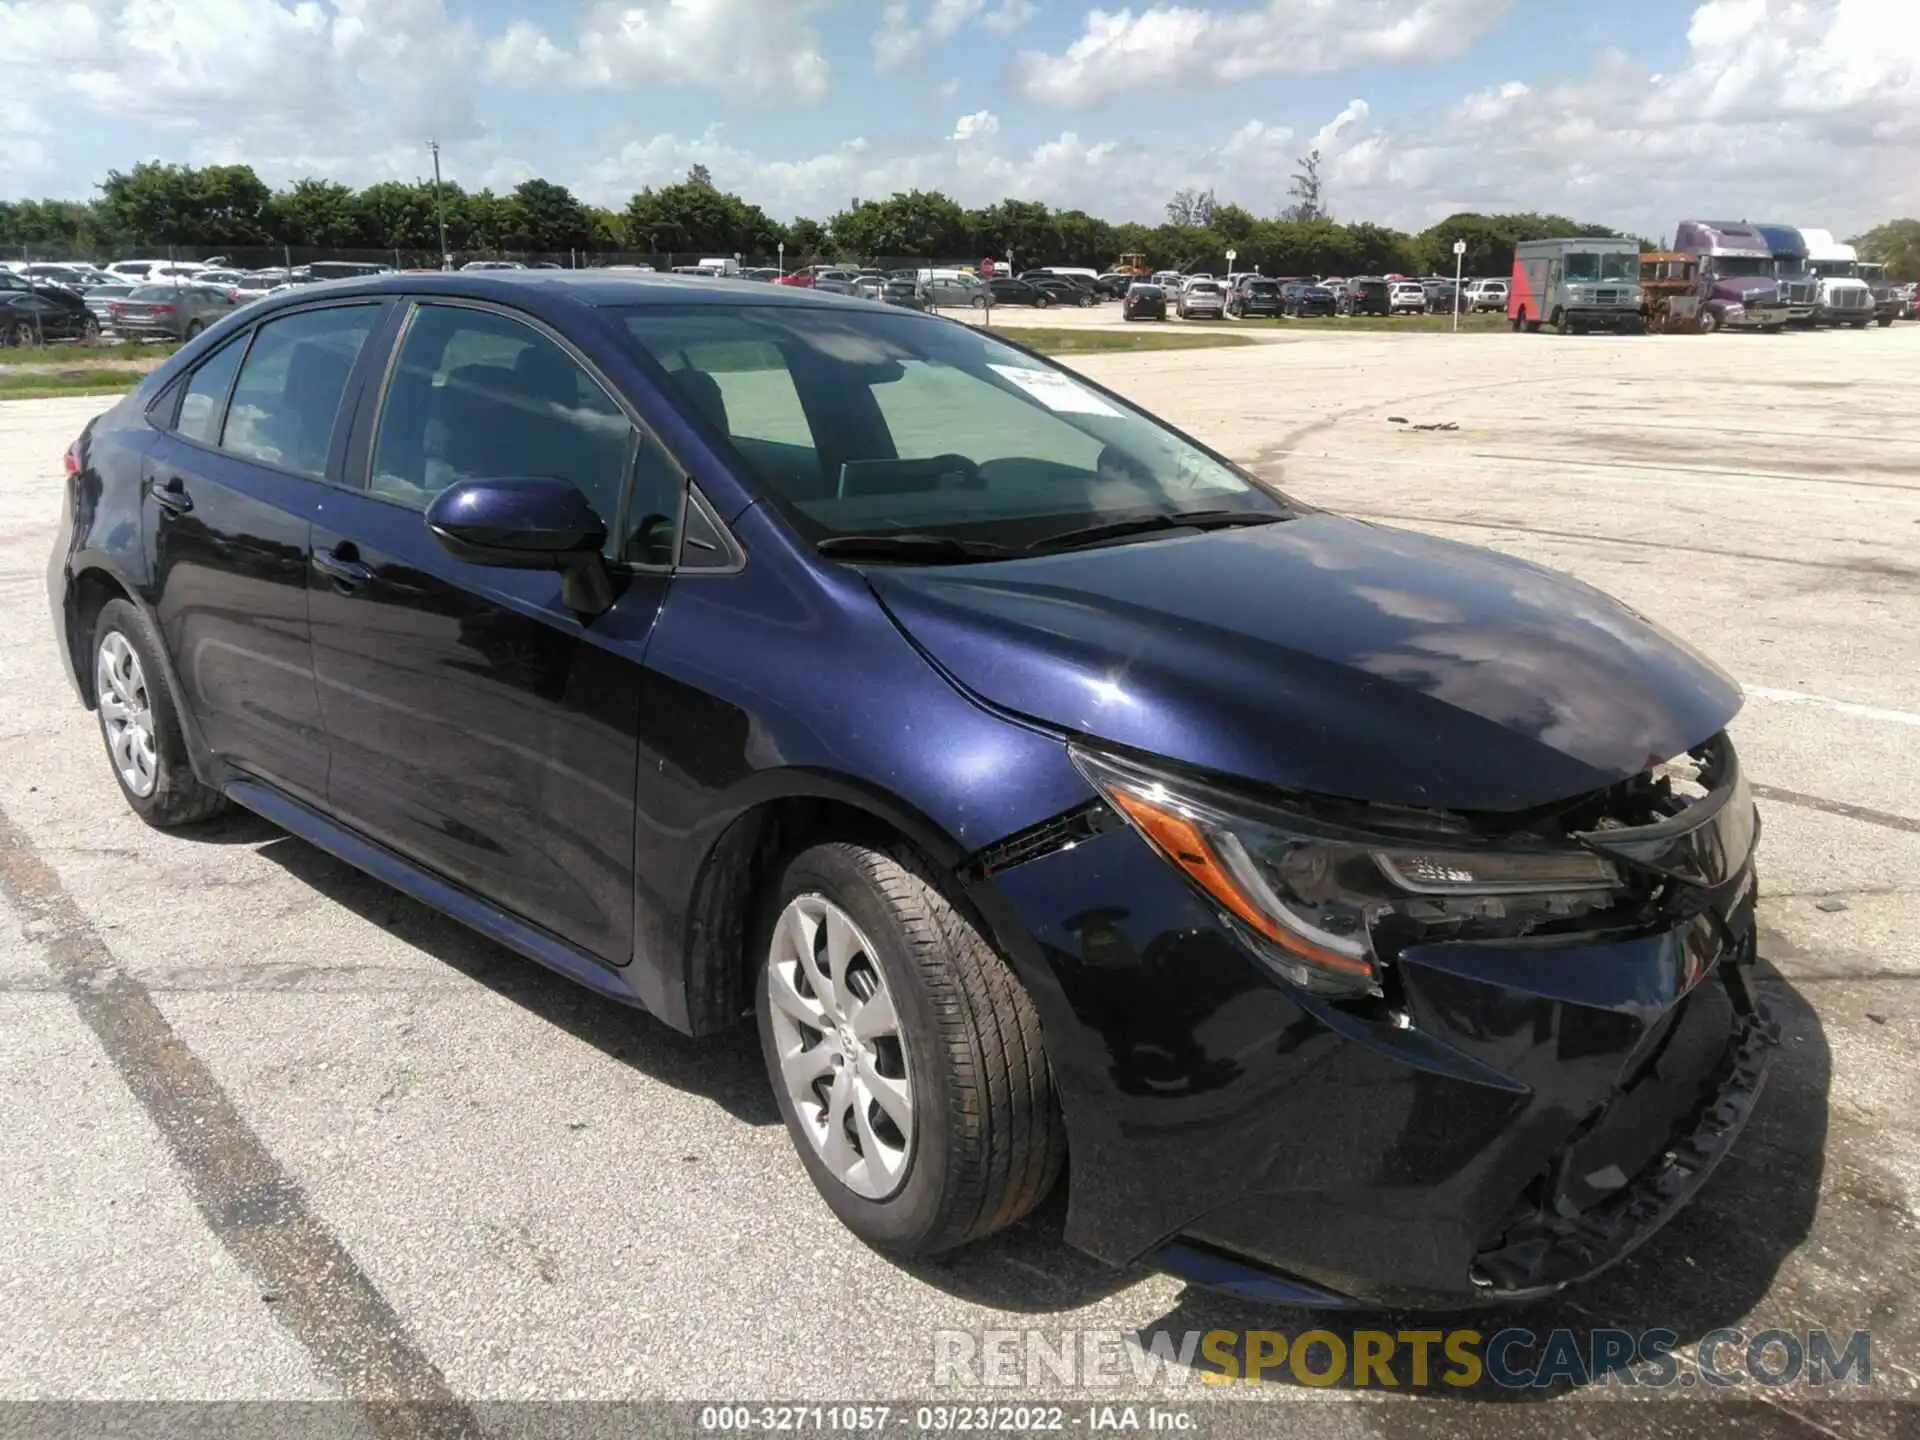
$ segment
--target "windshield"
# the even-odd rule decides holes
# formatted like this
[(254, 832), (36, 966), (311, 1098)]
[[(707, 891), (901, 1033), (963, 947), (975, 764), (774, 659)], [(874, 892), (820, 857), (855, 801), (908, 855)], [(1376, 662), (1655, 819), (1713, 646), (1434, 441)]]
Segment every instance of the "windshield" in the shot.
[(1809, 272), (1809, 266), (1805, 257), (1793, 256), (1776, 256), (1774, 262), (1774, 275), (1784, 278), (1794, 278), (1806, 276)]
[(1827, 278), (1858, 278), (1856, 263), (1851, 261), (1822, 261), (1817, 264), (1816, 268), (1820, 276)]
[(1714, 256), (1712, 262), (1715, 275), (1722, 277), (1742, 277), (1753, 276), (1764, 277), (1770, 275), (1773, 262), (1768, 257), (1724, 256)]
[(693, 412), (728, 443), (767, 496), (808, 539), (899, 533), (988, 542), (1017, 550), (1049, 536), (1120, 518), (1222, 509), (1290, 514), (1283, 498), (1133, 408), (1084, 386), (1067, 372), (963, 326), (898, 312), (866, 315), (806, 307), (653, 306), (615, 312)]
[(1637, 280), (1639, 267), (1638, 251), (1605, 253), (1600, 256), (1601, 274), (1601, 281), (1616, 282)]

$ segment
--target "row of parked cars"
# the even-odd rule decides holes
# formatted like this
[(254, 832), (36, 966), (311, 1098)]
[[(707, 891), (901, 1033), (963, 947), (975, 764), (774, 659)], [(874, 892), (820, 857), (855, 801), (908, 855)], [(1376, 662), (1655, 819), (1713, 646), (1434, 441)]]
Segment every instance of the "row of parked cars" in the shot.
[[(356, 261), (320, 261), (305, 265), (249, 269), (213, 262), (137, 259), (100, 266), (83, 262), (0, 262), (0, 346), (26, 346), (62, 340), (92, 341), (108, 335), (130, 340), (189, 340), (235, 308), (283, 290), (330, 280), (394, 274), (394, 266)], [(475, 260), (458, 267), (462, 270), (559, 269), (554, 262)]]
[[(1448, 314), (1457, 306), (1453, 281), (1370, 277), (1316, 279), (1241, 273), (1231, 274), (1223, 281), (1206, 274), (1186, 275), (1162, 271), (1149, 278), (1135, 278), (1125, 293), (1123, 317), (1128, 320), (1166, 319), (1171, 313), (1183, 318), (1300, 318), (1355, 315)], [(1457, 301), (1461, 310), (1506, 308), (1507, 281), (1477, 280), (1460, 288)]]

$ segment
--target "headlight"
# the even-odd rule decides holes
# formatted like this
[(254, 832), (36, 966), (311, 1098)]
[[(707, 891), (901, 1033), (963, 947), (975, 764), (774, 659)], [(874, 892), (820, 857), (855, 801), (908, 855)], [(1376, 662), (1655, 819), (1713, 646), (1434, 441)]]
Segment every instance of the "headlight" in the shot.
[(1416, 941), (1525, 933), (1540, 924), (1607, 907), (1619, 892), (1620, 876), (1611, 861), (1590, 852), (1565, 846), (1492, 848), (1435, 816), (1431, 841), (1417, 836), (1381, 837), (1250, 801), (1134, 762), (1074, 748), (1071, 756), (1081, 772), (1149, 844), (1206, 896), (1270, 967), (1293, 984), (1322, 995), (1378, 994), (1382, 962)]

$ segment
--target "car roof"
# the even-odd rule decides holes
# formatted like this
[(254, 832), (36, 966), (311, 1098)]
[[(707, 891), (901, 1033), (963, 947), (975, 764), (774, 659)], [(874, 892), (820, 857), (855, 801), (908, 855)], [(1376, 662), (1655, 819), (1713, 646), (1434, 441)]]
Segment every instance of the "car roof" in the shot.
[[(273, 306), (304, 303), (315, 297), (414, 295), (493, 300), (536, 311), (551, 303), (596, 307), (662, 305), (719, 305), (742, 304), (804, 308), (851, 307), (870, 314), (871, 302), (809, 288), (769, 286), (761, 282), (709, 276), (682, 276), (657, 272), (528, 269), (512, 271), (435, 272), (347, 278), (301, 285)], [(250, 307), (249, 314), (268, 313)]]

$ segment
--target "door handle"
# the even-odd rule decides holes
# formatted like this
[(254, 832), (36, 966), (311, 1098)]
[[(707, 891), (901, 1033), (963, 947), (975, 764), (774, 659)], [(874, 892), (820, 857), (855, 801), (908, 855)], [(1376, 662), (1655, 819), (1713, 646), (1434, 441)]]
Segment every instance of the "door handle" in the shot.
[(342, 588), (350, 588), (371, 582), (375, 577), (372, 569), (354, 558), (352, 553), (343, 553), (337, 548), (331, 551), (315, 552), (313, 556), (313, 565)]
[(161, 507), (171, 513), (183, 514), (193, 510), (192, 498), (186, 493), (183, 480), (178, 476), (173, 476), (162, 485), (149, 480), (147, 490)]

